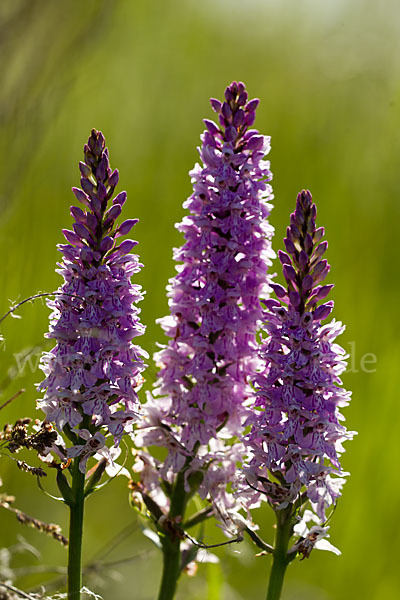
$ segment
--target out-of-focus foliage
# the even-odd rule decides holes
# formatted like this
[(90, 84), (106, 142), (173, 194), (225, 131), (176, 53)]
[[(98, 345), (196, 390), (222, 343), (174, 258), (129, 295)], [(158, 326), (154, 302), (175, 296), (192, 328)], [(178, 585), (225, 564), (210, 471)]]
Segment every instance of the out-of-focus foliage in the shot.
[[(275, 249), (279, 247), (298, 190), (309, 187), (319, 208), (318, 223), (326, 227), (337, 317), (348, 325), (341, 342), (351, 355), (344, 386), (355, 391), (352, 404), (346, 413), (349, 428), (360, 432), (343, 457), (344, 467), (352, 472), (331, 524), (331, 541), (342, 549), (342, 557), (315, 551), (309, 560), (290, 565), (283, 600), (383, 599), (396, 597), (399, 587), (397, 551), (400, 541), (397, 523), (400, 489), (396, 473), (400, 457), (398, 439), (397, 377), (399, 360), (398, 303), (398, 176), (400, 156), (400, 8), (398, 0), (323, 0), (230, 0), (126, 2), (119, 0), (54, 2), (50, 0), (4, 0), (0, 7), (0, 154), (2, 169), (0, 193), (1, 313), (6, 311), (10, 303), (40, 291), (53, 291), (61, 282), (54, 271), (62, 228), (70, 225), (71, 186), (79, 184), (78, 159), (92, 126), (103, 130), (110, 148), (111, 164), (120, 168), (121, 188), (129, 191), (126, 218), (141, 218), (136, 230), (144, 268), (139, 281), (148, 292), (142, 304), (142, 319), (148, 328), (143, 344), (151, 354), (162, 335), (154, 320), (168, 311), (164, 288), (174, 269), (170, 252), (183, 241), (173, 225), (183, 216), (182, 202), (192, 190), (187, 173), (197, 159), (196, 148), (204, 117), (212, 117), (207, 98), (220, 95), (231, 79), (244, 80), (252, 97), (261, 98), (256, 127), (272, 137), (271, 165), (274, 174), (275, 208), (270, 219), (276, 228)], [(100, 559), (107, 563), (134, 556), (131, 561), (91, 571), (98, 577), (106, 572), (104, 598), (147, 600), (155, 596), (160, 556), (142, 535), (127, 502), (126, 483), (120, 478), (87, 502), (84, 560)], [(22, 387), (27, 390), (1, 412), (1, 422), (35, 414), (35, 382), (42, 379), (36, 368), (40, 352), (52, 346), (42, 337), (47, 328), (48, 308), (39, 300), (20, 309), (21, 320), (7, 319), (2, 325), (0, 405)], [(255, 557), (256, 549), (247, 543), (218, 551), (223, 565), (203, 565), (194, 579), (183, 578), (178, 598), (229, 600), (264, 597), (269, 558)], [(41, 494), (30, 475), (18, 471), (10, 460), (1, 457), (3, 489), (17, 497), (18, 508), (41, 519), (66, 525), (66, 508)], [(17, 583), (27, 587), (44, 580), (34, 565), (65, 565), (65, 549), (34, 531), (22, 530), (28, 542), (41, 549), (42, 559), (15, 558), (15, 565), (26, 573)], [(1, 512), (1, 546), (13, 545), (21, 531), (12, 514)], [(259, 514), (265, 538), (273, 539), (272, 521), (266, 510)], [(128, 525), (132, 534), (110, 551), (109, 540)], [(205, 539), (214, 543), (222, 535), (212, 526)], [(153, 364), (146, 373), (150, 385), (155, 375)], [(96, 577), (88, 585), (96, 589)]]

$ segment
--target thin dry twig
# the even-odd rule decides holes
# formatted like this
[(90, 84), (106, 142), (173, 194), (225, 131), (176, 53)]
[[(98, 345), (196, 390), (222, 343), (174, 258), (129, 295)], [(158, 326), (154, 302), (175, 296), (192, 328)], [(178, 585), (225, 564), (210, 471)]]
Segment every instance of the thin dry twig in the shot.
[(25, 392), (25, 389), (21, 389), (17, 392), (10, 398), (4, 403), (0, 406), (0, 410), (4, 408), (18, 397), (23, 393)]
[(70, 294), (66, 292), (48, 292), (50, 293), (42, 292), (44, 293), (39, 293), (31, 296), (19, 302), (10, 308), (0, 319), (0, 323), (8, 316), (13, 313), (20, 307), (26, 303), (34, 300), (38, 298), (57, 296), (61, 295), (64, 296), (68, 296), (79, 299), (85, 301), (85, 298), (76, 294)]
[(60, 525), (45, 522), (30, 516), (18, 509), (13, 507), (11, 503), (14, 499), (9, 496), (0, 496), (0, 507), (4, 508), (9, 511), (14, 513), (18, 521), (22, 524), (30, 526), (52, 537), (66, 547), (68, 544), (68, 539), (62, 535)]
[(19, 597), (25, 598), (29, 600), (35, 600), (37, 599), (13, 586), (10, 584), (4, 582), (0, 582), (0, 586), (2, 586), (15, 594), (21, 596)]

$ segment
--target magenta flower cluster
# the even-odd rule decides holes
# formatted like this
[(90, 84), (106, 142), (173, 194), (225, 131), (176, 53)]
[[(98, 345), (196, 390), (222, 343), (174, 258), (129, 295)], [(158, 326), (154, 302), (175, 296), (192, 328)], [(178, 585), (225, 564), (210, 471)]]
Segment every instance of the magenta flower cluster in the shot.
[(93, 130), (84, 151), (84, 162), (80, 163), (82, 189), (73, 188), (73, 192), (83, 207), (72, 206), (73, 230), (62, 231), (68, 243), (57, 246), (64, 257), (57, 272), (65, 279), (49, 306), (53, 309), (48, 337), (56, 341), (56, 346), (42, 357), (42, 369), (47, 377), (38, 387), (46, 393), (38, 405), (45, 411), (47, 420), (55, 423), (60, 431), (66, 426), (72, 429), (86, 427), (87, 448), (83, 454), (87, 461), (89, 449), (93, 453), (106, 442), (100, 431), (102, 428), (113, 437), (116, 445), (124, 432), (136, 420), (138, 407), (137, 390), (140, 385), (144, 351), (132, 343), (132, 339), (144, 332), (135, 303), (142, 299), (140, 287), (131, 283), (131, 278), (141, 267), (137, 256), (129, 253), (137, 242), (127, 239), (117, 246), (117, 239), (128, 233), (137, 220), (129, 219), (117, 226), (116, 219), (120, 216), (127, 192), (121, 192), (112, 199), (119, 178), (118, 171), (110, 169), (108, 152), (102, 132)]
[[(271, 206), (267, 202), (271, 197), (269, 163), (263, 159), (269, 148), (269, 139), (250, 127), (254, 121), (258, 100), (248, 100), (244, 84), (234, 82), (226, 89), (224, 103), (212, 98), (211, 103), (219, 118), (219, 124), (205, 119), (207, 129), (202, 136), (202, 146), (199, 150), (203, 165), (196, 165), (191, 173), (194, 191), (184, 205), (190, 212), (177, 227), (184, 234), (185, 244), (174, 252), (174, 259), (182, 264), (177, 267), (178, 274), (171, 279), (168, 289), (170, 316), (159, 320), (170, 341), (155, 357), (161, 366), (156, 393), (159, 397), (150, 401), (147, 410), (151, 412), (151, 424), (155, 424), (154, 415), (159, 412), (159, 422), (173, 430), (173, 436), (168, 435), (169, 456), (164, 466), (164, 474), (170, 467), (175, 474), (200, 445), (204, 446), (216, 438), (222, 429), (225, 437), (241, 434), (243, 404), (249, 394), (249, 377), (255, 374), (256, 328), (262, 314), (258, 297), (266, 286), (266, 276), (272, 253), (270, 243), (272, 230), (267, 221)], [(147, 443), (166, 444), (165, 426), (145, 437)]]
[(333, 285), (321, 285), (330, 268), (323, 256), (328, 244), (322, 240), (324, 228), (316, 228), (316, 207), (308, 190), (298, 194), (295, 212), (291, 216), (285, 240), (286, 252), (280, 251), (279, 255), (287, 287), (277, 284), (271, 285), (278, 299), (270, 299), (265, 302), (264, 329), (267, 336), (261, 350), (265, 368), (255, 379), (257, 396), (252, 414), (247, 423), (252, 426), (247, 442), (252, 457), (247, 481), (255, 483), (275, 507), (281, 508), (297, 500), (304, 491), (320, 519), (325, 519), (325, 509), (334, 503), (344, 482), (339, 457), (343, 450), (342, 442), (354, 435), (343, 426), (340, 408), (348, 404), (350, 393), (341, 388), (340, 374), (346, 369), (345, 351), (333, 341), (344, 329), (340, 323), (333, 321), (325, 326), (321, 322), (332, 312), (333, 302), (324, 302)]

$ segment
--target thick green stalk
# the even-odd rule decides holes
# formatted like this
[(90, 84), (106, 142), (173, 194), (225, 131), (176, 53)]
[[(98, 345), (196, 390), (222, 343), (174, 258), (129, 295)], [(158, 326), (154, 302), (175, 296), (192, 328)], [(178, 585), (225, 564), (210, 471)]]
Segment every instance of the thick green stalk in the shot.
[(162, 541), (163, 559), (163, 570), (161, 583), (159, 593), (158, 600), (172, 600), (174, 597), (180, 572), (180, 541), (179, 537), (172, 538), (168, 533)]
[[(178, 531), (176, 534), (173, 530), (166, 532), (162, 539), (163, 561), (163, 571), (158, 600), (173, 600), (176, 591), (177, 582), (180, 575), (181, 557), (180, 547), (181, 541)], [(188, 498), (184, 488), (184, 471), (181, 471), (177, 477), (172, 496), (169, 517), (172, 520), (180, 516), (183, 523), (186, 506)]]
[(275, 545), (272, 568), (270, 575), (267, 597), (267, 600), (279, 600), (281, 595), (286, 568), (290, 561), (287, 554), (290, 539), (292, 532), (292, 524), (291, 520), (292, 512), (292, 507), (290, 506), (285, 509), (275, 511), (277, 520)]
[(82, 584), (81, 575), (83, 523), (84, 509), (84, 492), (85, 474), (79, 470), (79, 456), (74, 459), (72, 474), (72, 484), (71, 488), (72, 494), (72, 499), (69, 504), (70, 512), (69, 546), (68, 557), (68, 577), (67, 588), (69, 600), (80, 600), (81, 597), (80, 592)]

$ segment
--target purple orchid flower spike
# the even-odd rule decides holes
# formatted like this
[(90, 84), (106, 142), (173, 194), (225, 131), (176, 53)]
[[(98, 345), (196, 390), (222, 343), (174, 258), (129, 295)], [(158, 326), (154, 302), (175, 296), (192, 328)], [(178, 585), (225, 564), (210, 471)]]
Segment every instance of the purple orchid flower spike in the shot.
[(140, 373), (144, 368), (143, 358), (147, 353), (132, 343), (131, 339), (144, 333), (135, 303), (142, 299), (139, 286), (131, 283), (131, 278), (141, 267), (137, 256), (129, 253), (137, 242), (128, 239), (118, 245), (117, 238), (128, 233), (137, 220), (129, 219), (120, 224), (115, 224), (126, 198), (126, 192), (122, 192), (112, 199), (118, 180), (118, 171), (110, 168), (107, 148), (102, 133), (93, 130), (84, 151), (86, 161), (80, 163), (82, 189), (72, 188), (76, 197), (83, 205), (83, 209), (72, 205), (71, 211), (74, 221), (72, 230), (64, 230), (64, 235), (69, 243), (58, 246), (64, 258), (57, 271), (65, 278), (56, 298), (48, 304), (53, 309), (48, 337), (55, 339), (57, 343), (53, 350), (42, 357), (42, 367), (47, 377), (38, 387), (45, 392), (45, 397), (38, 405), (45, 411), (47, 420), (53, 421), (60, 430), (67, 426), (73, 429), (80, 427), (85, 419), (95, 429), (103, 429), (114, 436), (114, 442), (118, 444), (123, 434), (137, 418), (138, 406), (137, 392), (142, 380)]
[[(354, 433), (346, 430), (340, 410), (348, 404), (351, 394), (342, 388), (340, 375), (346, 368), (345, 351), (333, 341), (344, 329), (341, 323), (333, 321), (328, 324), (322, 324), (332, 311), (334, 302), (325, 300), (333, 286), (322, 284), (331, 267), (323, 257), (328, 243), (322, 240), (324, 229), (316, 227), (316, 208), (309, 191), (298, 194), (295, 212), (291, 216), (285, 242), (286, 252), (278, 252), (287, 286), (270, 284), (278, 299), (265, 300), (264, 325), (266, 336), (260, 355), (264, 363), (264, 370), (255, 378), (256, 398), (251, 417), (246, 422), (252, 428), (246, 439), (251, 458), (246, 471), (247, 482), (259, 491), (275, 510), (277, 519), (277, 542), (270, 582), (268, 600), (278, 599), (286, 566), (302, 546), (295, 544), (291, 557), (286, 554), (289, 540), (293, 532), (308, 529), (296, 523), (309, 500), (319, 537), (328, 530), (320, 527), (326, 519), (326, 510), (335, 504), (345, 481), (339, 458), (344, 449), (341, 443), (353, 437)], [(306, 518), (310, 521), (310, 511), (306, 511)], [(311, 537), (307, 547), (311, 552)]]
[[(225, 91), (226, 101), (217, 105), (215, 100), (210, 101), (219, 113), (220, 127), (212, 121), (205, 120), (207, 128), (202, 137), (202, 146), (199, 150), (204, 166), (196, 165), (191, 173), (194, 192), (184, 205), (191, 213), (177, 227), (185, 236), (185, 244), (174, 252), (174, 259), (182, 263), (168, 288), (170, 315), (159, 321), (171, 341), (156, 357), (161, 366), (157, 394), (168, 397), (171, 404), (163, 422), (181, 428), (178, 435), (181, 445), (191, 452), (197, 444), (206, 445), (223, 426), (232, 434), (240, 433), (243, 400), (247, 395), (248, 378), (255, 372), (255, 333), (262, 314), (258, 298), (267, 286), (266, 274), (273, 255), (270, 243), (273, 230), (266, 220), (271, 208), (268, 202), (272, 197), (269, 164), (263, 158), (269, 150), (269, 139), (250, 128), (258, 101), (247, 102), (247, 94), (243, 84), (234, 82)], [(174, 470), (179, 472), (184, 454)], [(180, 453), (179, 446), (171, 453)]]

